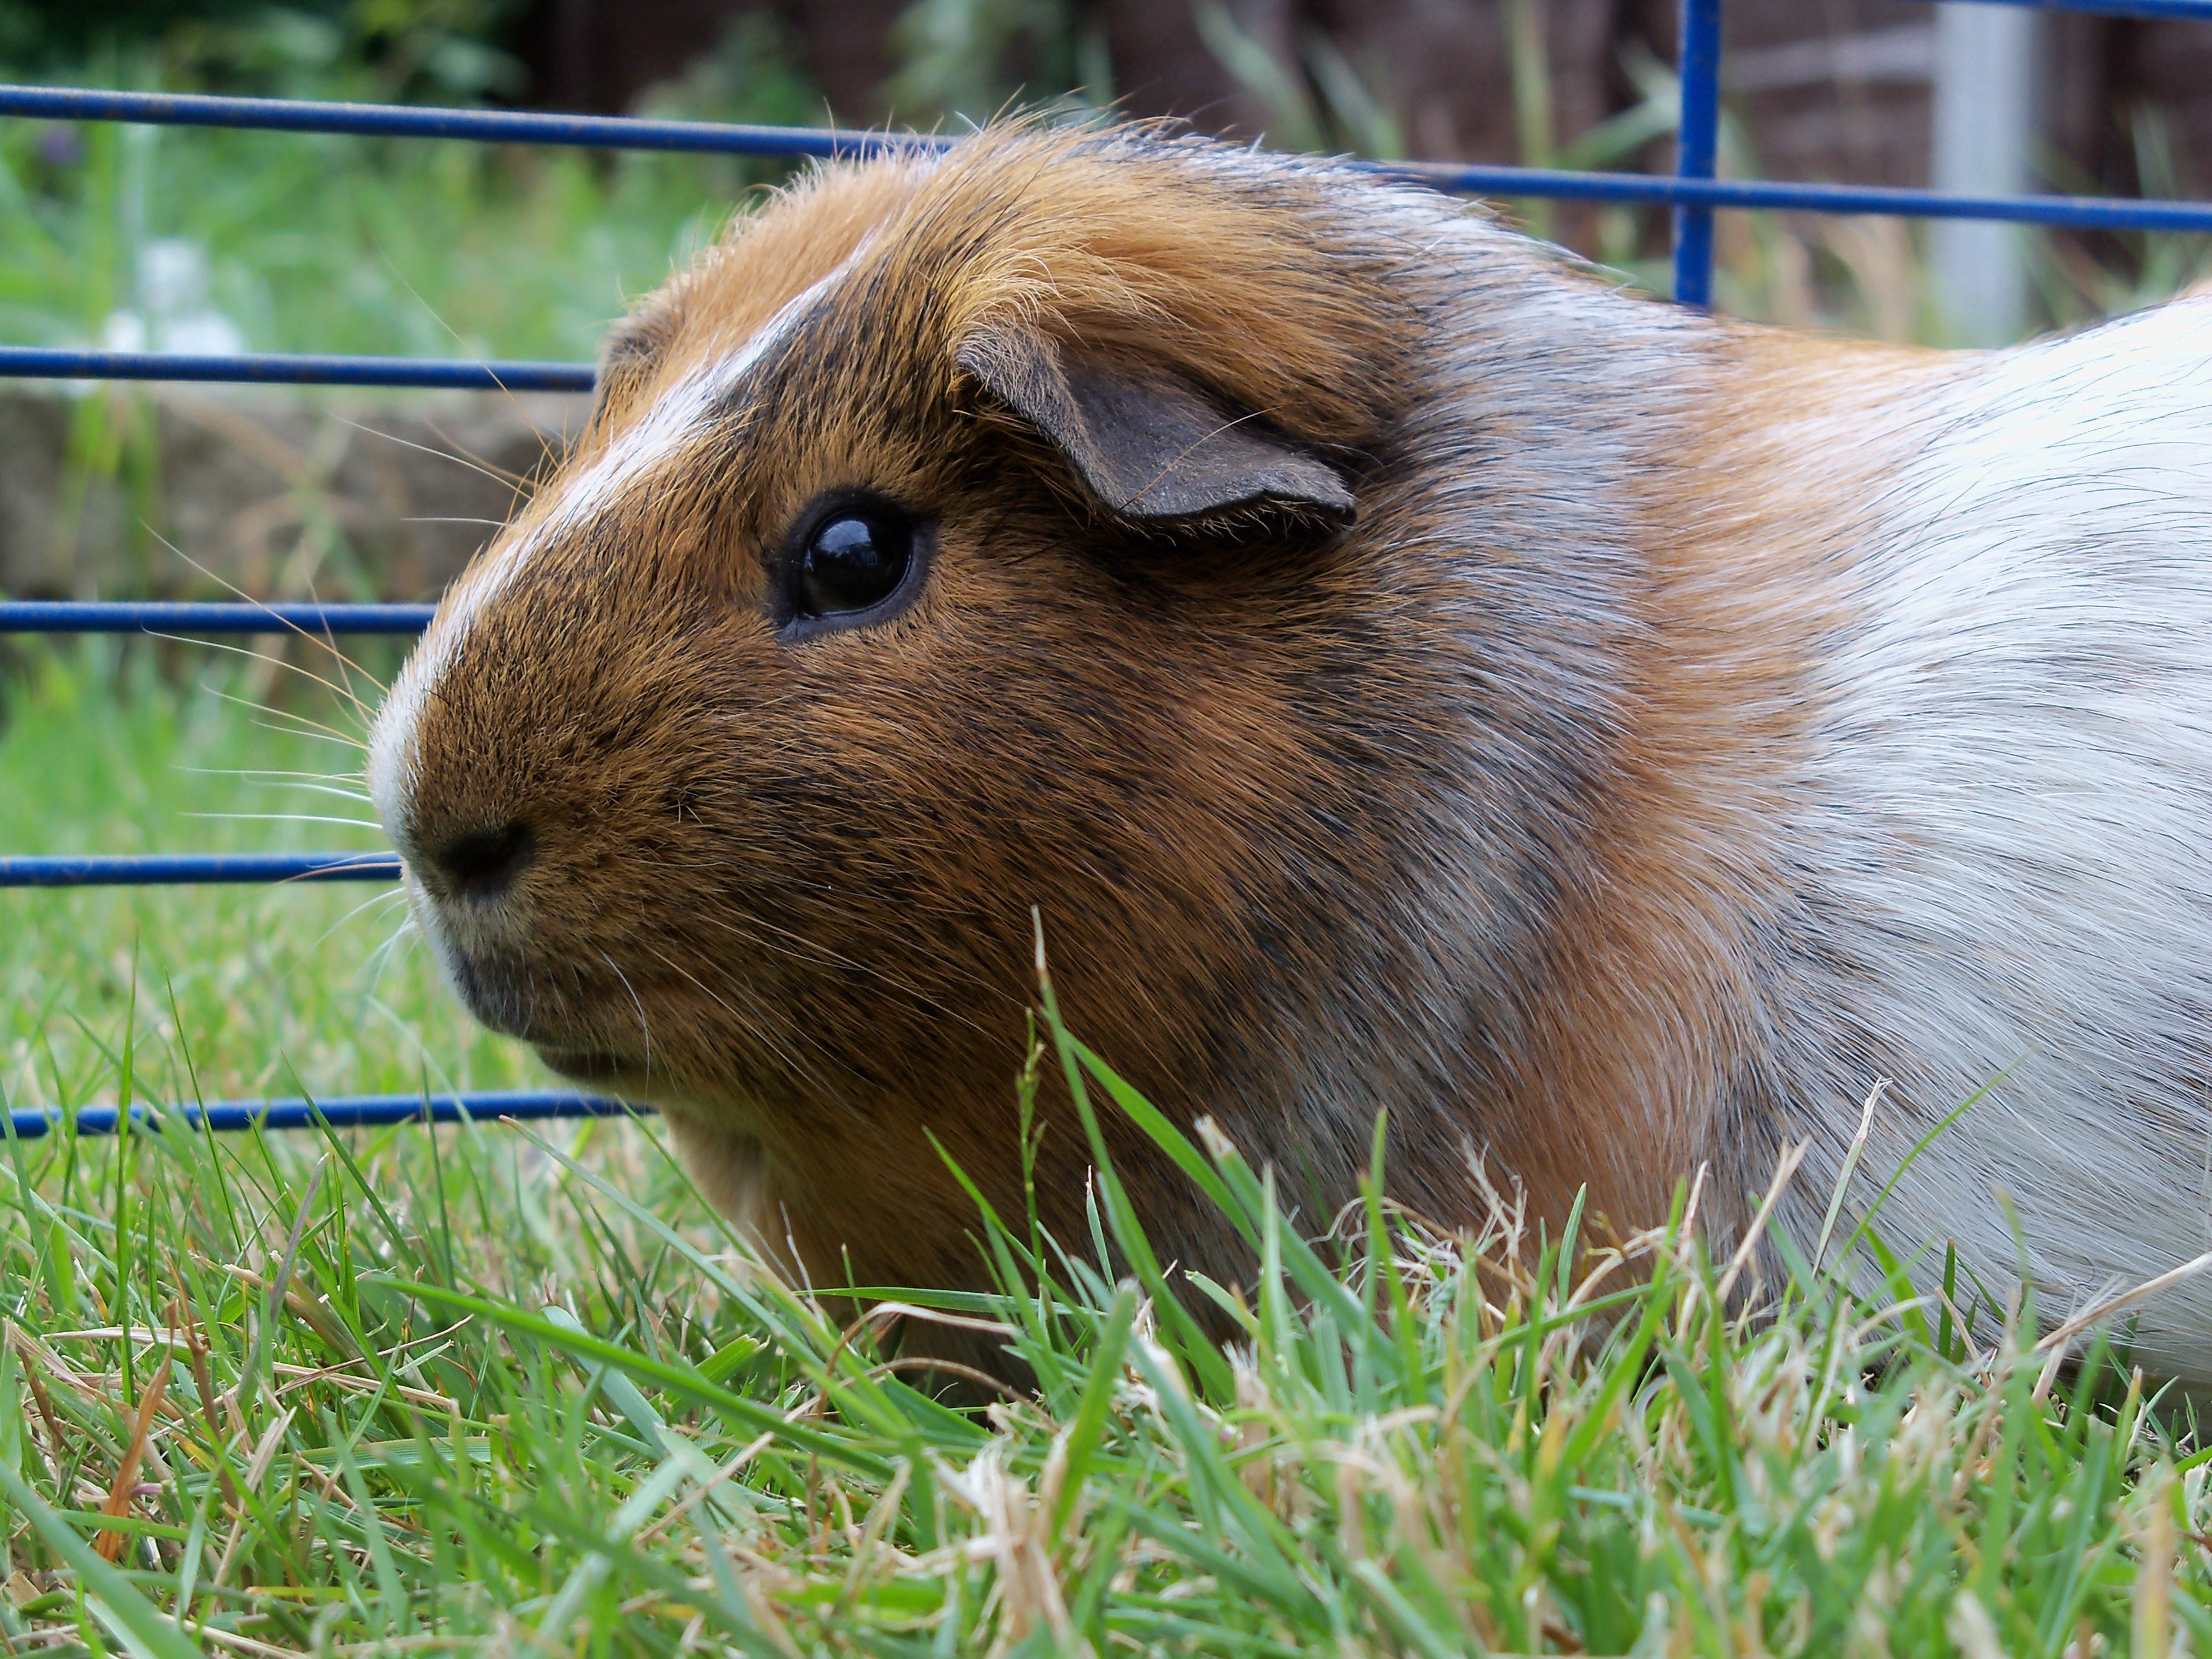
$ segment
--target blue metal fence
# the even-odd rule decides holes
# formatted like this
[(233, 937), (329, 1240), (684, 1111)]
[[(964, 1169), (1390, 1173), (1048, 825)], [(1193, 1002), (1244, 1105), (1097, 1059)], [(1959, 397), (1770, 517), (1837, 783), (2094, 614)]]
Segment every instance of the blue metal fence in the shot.
[[(2058, 196), (1974, 197), (1925, 191), (1717, 179), (1722, 83), (1721, 0), (1681, 0), (1677, 171), (1655, 175), (1398, 162), (1366, 164), (1380, 173), (1462, 194), (1659, 205), (1673, 210), (1674, 297), (1697, 307), (1711, 303), (1715, 210), (1751, 209), (1995, 220), (2079, 228), (2212, 233), (2212, 203), (2120, 200)], [(853, 156), (945, 145), (940, 136), (31, 87), (0, 87), (0, 116), (789, 158)], [(124, 379), (589, 392), (594, 378), (591, 364), (262, 354), (200, 356), (0, 347), (0, 378)], [(431, 605), (0, 602), (0, 633), (416, 634), (428, 623)], [(209, 1128), (353, 1127), (414, 1121), (602, 1116), (632, 1109), (604, 1098), (556, 1091), (219, 1102), (132, 1112), (133, 1119)], [(289, 881), (393, 881), (400, 872), (395, 854), (374, 853), (0, 858), (0, 888)], [(2065, 11), (2212, 22), (2212, 0), (1972, 0)], [(118, 1109), (88, 1107), (72, 1117), (78, 1133), (113, 1133)], [(58, 1120), (36, 1109), (11, 1115), (14, 1134), (41, 1136)]]

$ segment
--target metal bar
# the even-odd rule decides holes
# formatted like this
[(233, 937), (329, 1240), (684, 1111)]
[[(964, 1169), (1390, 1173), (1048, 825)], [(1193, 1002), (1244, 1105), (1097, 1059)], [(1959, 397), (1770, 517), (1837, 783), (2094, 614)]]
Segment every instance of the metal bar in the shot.
[(1977, 3), (2014, 4), (2037, 9), (2142, 18), (2212, 21), (2212, 0), (1977, 0)]
[(146, 380), (441, 388), (513, 392), (590, 392), (596, 380), (593, 364), (538, 361), (490, 362), (377, 356), (293, 354), (205, 355), (0, 347), (0, 377), (83, 380)]
[(860, 156), (900, 150), (942, 149), (952, 141), (943, 135), (861, 131), (428, 106), (410, 106), (0, 84), (0, 114), (65, 119), (397, 137), (421, 137), (588, 148), (744, 155), (770, 157)]
[[(1680, 99), (1676, 175), (1680, 179), (1711, 179), (1717, 172), (1720, 103), (1721, 0), (1681, 0), (1678, 69)], [(1678, 303), (1704, 308), (1711, 304), (1713, 261), (1713, 220), (1710, 206), (1676, 205), (1673, 216), (1674, 297)]]
[[(1638, 203), (1667, 206), (1792, 210), (1925, 217), (1993, 218), (2094, 228), (2212, 231), (2212, 204), (2046, 196), (2016, 198), (1954, 197), (1914, 190), (1690, 177), (1397, 161), (1359, 164), (1371, 171), (1449, 191), (1498, 196)], [(217, 356), (35, 351), (19, 348), (0, 350), (0, 374), (47, 378), (167, 378), (578, 391), (589, 388), (591, 368), (582, 364), (503, 363), (457, 364), (426, 360), (351, 357)], [(283, 125), (319, 131), (310, 118), (316, 111), (384, 110), (386, 106), (300, 105), (289, 100), (197, 99), (164, 94), (82, 94), (100, 100), (147, 99), (158, 106), (242, 105), (307, 114)], [(502, 112), (394, 109), (392, 115), (423, 118), (580, 121), (684, 128), (687, 124), (626, 124), (616, 118), (523, 118)], [(850, 154), (865, 142), (888, 143), (883, 135), (836, 135), (809, 129), (698, 128), (705, 132), (778, 134), (809, 140), (837, 138)], [(79, 95), (64, 89), (0, 87), (0, 113), (70, 113), (64, 110), (15, 106), (22, 100)], [(1718, 0), (1690, 0), (1696, 8), (1717, 5)], [(470, 136), (439, 129), (436, 136)], [(317, 365), (333, 365), (326, 377)]]
[(1903, 217), (1987, 219), (2092, 228), (2212, 233), (2212, 202), (2124, 199), (2039, 195), (2002, 197), (1963, 196), (1902, 188), (1601, 173), (1589, 173), (1495, 167), (1396, 162), (1376, 167), (1376, 171), (1445, 191), (1492, 196), (1611, 201), (1658, 205), (1883, 215)]
[(0, 857), (0, 889), (282, 882), (383, 881), (398, 880), (401, 867), (398, 854), (381, 851), (354, 853), (22, 856)]
[[(131, 1108), (132, 1131), (158, 1131), (172, 1121), (190, 1128), (223, 1132), (311, 1128), (321, 1124), (341, 1129), (382, 1127), (410, 1122), (527, 1121), (652, 1115), (653, 1109), (605, 1097), (556, 1091), (515, 1091), (453, 1095), (397, 1094), (222, 1101), (205, 1103)], [(121, 1112), (116, 1106), (90, 1106), (69, 1112), (28, 1108), (9, 1114), (13, 1135), (29, 1140), (71, 1126), (78, 1134), (114, 1134)]]
[[(2047, 49), (2045, 15), (2025, 5), (1939, 4), (1935, 8), (1929, 183), (1940, 191), (2014, 194), (2033, 190), (2039, 141), (2040, 64)], [(1992, 222), (1943, 220), (1930, 225), (1926, 244), (1927, 274), (1946, 345), (1994, 348), (2017, 341), (2032, 331), (2033, 249), (2018, 226)]]
[(435, 605), (362, 604), (32, 601), (0, 601), (0, 633), (52, 634), (145, 632), (153, 634), (257, 635), (301, 633), (317, 635), (411, 635), (422, 631), (435, 611)]

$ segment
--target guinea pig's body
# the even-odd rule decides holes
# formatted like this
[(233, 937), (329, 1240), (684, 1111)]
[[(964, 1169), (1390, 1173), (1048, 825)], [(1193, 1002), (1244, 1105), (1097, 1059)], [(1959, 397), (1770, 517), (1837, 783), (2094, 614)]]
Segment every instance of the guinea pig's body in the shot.
[[(1330, 166), (1152, 135), (1011, 131), (922, 158), (828, 168), (741, 226), (617, 336), (592, 427), (563, 468), (450, 595), (379, 720), (370, 778), (424, 928), (471, 1006), (568, 1072), (660, 1103), (708, 1188), (824, 1283), (977, 1282), (972, 1214), (931, 1136), (1008, 1212), (1021, 1208), (1013, 1103), (1038, 906), (1070, 1022), (1179, 1122), (1210, 1115), (1314, 1216), (1353, 1193), (1376, 1112), (1389, 1109), (1393, 1194), (1448, 1223), (1476, 1212), (1474, 1151), (1558, 1217), (1577, 1193), (1623, 1229), (1663, 1218), (1674, 1184), (1709, 1165), (1706, 1215), (1741, 1229), (1789, 1144), (1814, 1148), (1777, 1220), (1808, 1245), (1877, 1080), (1861, 1204), (1948, 1112), (1987, 1089), (1896, 1182), (1880, 1226), (1902, 1249), (1948, 1238), (1987, 1285), (2015, 1279), (2014, 1207), (2046, 1314), (2174, 1267), (2212, 1240), (2212, 300), (2191, 300), (2012, 353), (1909, 352), (1741, 325), (1628, 295), (1447, 199)], [(1175, 1170), (1123, 1125), (1114, 1150), (1164, 1257), (1236, 1279), (1236, 1243)], [(2148, 1363), (2212, 1381), (2212, 1278), (2148, 1304), (2136, 1342)], [(1048, 1226), (1078, 1240), (1087, 1151), (1060, 1109), (1042, 1141), (1036, 1195)]]

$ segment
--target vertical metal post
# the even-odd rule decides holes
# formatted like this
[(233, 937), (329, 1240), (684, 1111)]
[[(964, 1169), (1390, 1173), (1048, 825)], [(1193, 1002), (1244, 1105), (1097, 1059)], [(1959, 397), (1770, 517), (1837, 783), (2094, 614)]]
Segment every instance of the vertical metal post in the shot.
[[(2033, 190), (2038, 116), (2047, 39), (2041, 14), (2021, 6), (1943, 3), (1936, 7), (1936, 61), (1931, 149), (1931, 182), (1938, 191), (1990, 196), (2015, 195)], [(1948, 344), (1984, 347), (2010, 343), (2027, 331), (2031, 317), (2029, 246), (2021, 226), (1991, 222), (1937, 220), (1929, 228), (1930, 268)]]
[[(1678, 133), (1677, 175), (1687, 178), (1711, 178), (1716, 175), (1720, 107), (1721, 0), (1680, 0), (1680, 29), (1678, 65), (1680, 107)], [(1705, 308), (1711, 304), (1713, 261), (1713, 214), (1709, 207), (1676, 207), (1673, 215), (1674, 296), (1679, 303)]]

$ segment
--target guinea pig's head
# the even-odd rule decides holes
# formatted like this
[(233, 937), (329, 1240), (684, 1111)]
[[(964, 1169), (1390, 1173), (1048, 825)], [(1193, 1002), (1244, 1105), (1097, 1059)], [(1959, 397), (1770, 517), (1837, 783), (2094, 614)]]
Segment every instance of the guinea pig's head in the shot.
[(1369, 582), (1344, 552), (1376, 441), (1404, 385), (1405, 307), (1382, 261), (1326, 222), (1336, 178), (1186, 140), (1026, 130), (984, 134), (944, 154), (824, 167), (769, 202), (620, 325), (605, 351), (595, 411), (576, 448), (448, 594), (375, 724), (369, 778), (419, 925), (470, 1007), (570, 1076), (663, 1104), (696, 1130), (750, 1147), (781, 1186), (844, 1182), (890, 1225), (948, 1192), (923, 1132), (978, 1165), (1012, 1157), (1013, 1091), (1032, 979), (1034, 906), (1081, 1015), (1143, 1070), (1212, 1064), (1222, 1010), (1260, 955), (1316, 950), (1271, 892), (1303, 878), (1277, 835), (1316, 763), (1304, 720), (1367, 649), (1343, 598)]

